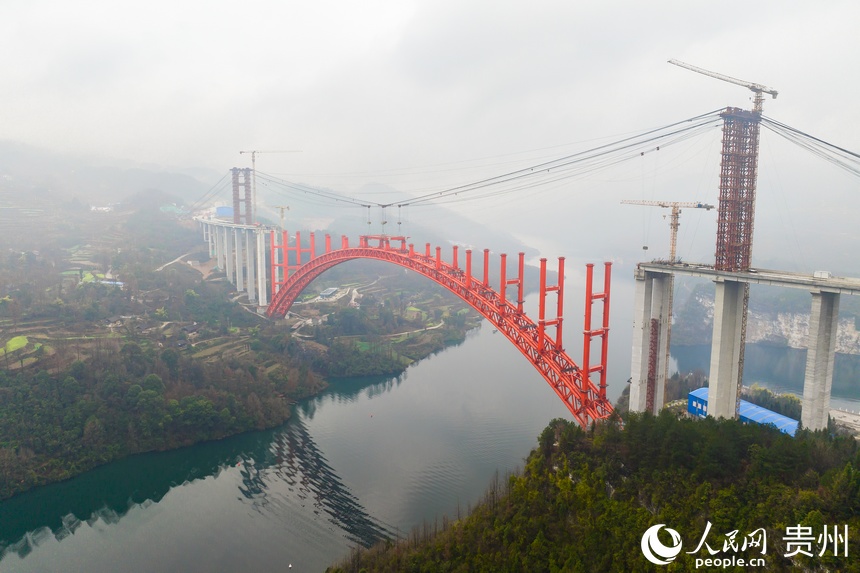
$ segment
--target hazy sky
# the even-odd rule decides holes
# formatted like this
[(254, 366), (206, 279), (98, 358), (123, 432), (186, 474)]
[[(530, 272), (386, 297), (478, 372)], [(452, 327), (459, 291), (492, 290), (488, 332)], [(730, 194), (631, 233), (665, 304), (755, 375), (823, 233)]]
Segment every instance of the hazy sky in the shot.
[[(564, 154), (730, 105), (750, 108), (750, 91), (666, 64), (670, 57), (780, 90), (779, 99), (765, 101), (765, 115), (852, 150), (860, 150), (858, 91), (860, 3), (855, 0), (811, 2), (775, 1), (528, 2), (456, 0), (273, 1), (51, 1), (0, 3), (0, 137), (51, 149), (179, 167), (206, 167), (218, 172), (251, 164), (239, 150), (299, 150), (303, 153), (258, 155), (259, 170), (355, 194), (367, 183), (382, 182), (415, 194), (467, 182), (533, 161)], [(616, 176), (605, 176), (608, 187), (570, 183), (501, 205), (474, 205), (470, 214), (515, 225), (524, 237), (567, 225), (602, 230), (607, 237), (628, 234), (631, 244), (665, 242), (660, 214), (642, 215), (643, 208), (617, 205), (622, 197), (716, 201), (719, 135), (670, 159), (650, 158)], [(826, 225), (828, 213), (856, 212), (858, 180), (818, 160), (797, 159), (785, 144), (762, 149), (757, 254), (778, 253), (789, 242), (804, 244), (811, 211)], [(690, 238), (691, 254), (713, 252), (712, 217), (694, 213), (682, 221), (682, 229), (701, 229), (701, 248)], [(616, 212), (629, 223), (612, 230), (607, 216)], [(582, 241), (585, 237), (558, 235), (556, 241)], [(853, 229), (839, 229), (849, 240), (858, 241)]]

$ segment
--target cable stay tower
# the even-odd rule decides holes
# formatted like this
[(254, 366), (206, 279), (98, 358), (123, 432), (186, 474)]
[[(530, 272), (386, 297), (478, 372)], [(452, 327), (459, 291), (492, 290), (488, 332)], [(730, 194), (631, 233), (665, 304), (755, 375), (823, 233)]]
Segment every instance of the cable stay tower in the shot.
[(255, 164), (256, 155), (260, 153), (299, 153), (302, 151), (300, 150), (272, 151), (268, 150), (244, 150), (239, 152), (239, 154), (251, 154), (252, 165), (251, 200), (250, 199), (251, 207), (249, 214), (249, 224), (254, 224), (256, 221), (256, 202), (257, 198), (256, 187), (256, 176), (257, 172)]
[[(715, 260), (715, 269), (720, 271), (743, 272), (750, 270), (755, 208), (760, 127), (765, 93), (776, 99), (778, 92), (761, 84), (742, 80), (672, 59), (669, 63), (706, 76), (747, 88), (754, 93), (752, 111), (731, 107), (726, 108), (719, 114), (723, 119), (723, 131)], [(733, 287), (740, 285), (742, 296), (740, 323), (740, 344), (733, 357), (726, 356), (723, 364), (736, 363), (736, 368), (731, 377), (735, 383), (733, 411), (718, 411), (713, 415), (738, 416), (743, 378), (744, 356), (749, 300), (749, 283), (725, 283), (718, 284), (718, 296), (727, 295), (734, 301)]]

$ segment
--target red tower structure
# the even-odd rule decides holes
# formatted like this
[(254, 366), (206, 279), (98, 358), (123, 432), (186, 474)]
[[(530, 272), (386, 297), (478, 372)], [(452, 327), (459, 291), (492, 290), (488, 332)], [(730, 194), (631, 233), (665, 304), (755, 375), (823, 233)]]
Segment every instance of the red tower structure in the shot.
[(715, 269), (727, 271), (745, 271), (750, 269), (754, 220), (761, 111), (749, 111), (730, 107), (721, 113), (723, 120), (722, 158), (720, 176)]
[[(673, 64), (704, 75), (745, 87), (754, 93), (752, 112), (728, 106), (721, 114), (723, 121), (723, 134), (715, 266), (718, 271), (741, 272), (750, 270), (754, 220), (760, 124), (765, 92), (775, 99), (779, 92), (759, 84), (742, 80), (700, 68), (675, 60), (668, 60)], [(749, 300), (749, 283), (744, 282), (743, 289), (739, 347), (737, 351), (737, 383), (735, 405), (735, 418), (738, 414), (743, 380), (744, 356)]]
[(233, 222), (237, 224), (242, 224), (253, 225), (252, 203), (251, 182), (251, 168), (231, 168), (233, 192)]

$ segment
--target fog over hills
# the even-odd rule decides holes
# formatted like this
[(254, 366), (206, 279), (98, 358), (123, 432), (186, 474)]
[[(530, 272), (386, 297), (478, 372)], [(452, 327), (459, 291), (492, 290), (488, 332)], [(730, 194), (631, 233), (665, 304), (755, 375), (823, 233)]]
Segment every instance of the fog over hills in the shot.
[(132, 194), (151, 189), (176, 196), (180, 201), (192, 202), (201, 196), (211, 185), (206, 183), (206, 179), (217, 180), (218, 175), (204, 169), (183, 169), (141, 164), (101, 157), (77, 156), (49, 151), (16, 142), (0, 140), (0, 193), (37, 193), (41, 196), (66, 201), (76, 198), (81, 202), (91, 204), (120, 202)]

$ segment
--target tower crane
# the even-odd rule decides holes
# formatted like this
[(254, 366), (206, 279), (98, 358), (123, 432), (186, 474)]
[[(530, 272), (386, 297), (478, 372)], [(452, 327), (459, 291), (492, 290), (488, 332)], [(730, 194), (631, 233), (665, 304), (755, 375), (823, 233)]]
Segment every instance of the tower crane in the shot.
[[(677, 235), (681, 208), (695, 208), (709, 210), (714, 209), (713, 205), (697, 202), (681, 202), (638, 200), (622, 200), (621, 204), (627, 204), (671, 208), (670, 229), (670, 264), (674, 264), (676, 260)], [(655, 400), (657, 377), (657, 349), (656, 337), (659, 332), (659, 321), (652, 319), (652, 339), (649, 350), (649, 371), (646, 389), (646, 407), (650, 412), (655, 413)], [(673, 309), (674, 285), (674, 275), (670, 274), (668, 280), (666, 302), (668, 319), (665, 325), (665, 349), (664, 366), (662, 377), (664, 383), (668, 376), (668, 370)], [(664, 404), (659, 404), (660, 409)]]
[(290, 207), (285, 205), (271, 205), (272, 208), (279, 209), (280, 213), (280, 228), (282, 232), (284, 229), (284, 224), (285, 220), (284, 215), (285, 210), (290, 210)]
[(714, 205), (707, 204), (699, 202), (681, 202), (659, 201), (635, 200), (622, 200), (621, 204), (628, 204), (648, 206), (655, 206), (665, 208), (671, 208), (670, 229), (670, 254), (669, 263), (676, 263), (677, 234), (679, 226), (679, 219), (682, 208), (696, 208), (708, 210), (715, 208)]
[(720, 73), (714, 72), (689, 64), (673, 59), (669, 59), (668, 63), (711, 77), (724, 81), (745, 87), (754, 92), (754, 106), (753, 111), (761, 113), (763, 108), (764, 93), (771, 95), (773, 99), (777, 99), (778, 91), (759, 84), (737, 79)]
[(245, 151), (240, 151), (239, 154), (251, 154), (252, 166), (252, 206), (251, 221), (256, 222), (256, 171), (255, 164), (256, 154), (263, 153), (294, 153), (301, 152), (301, 150), (273, 151), (264, 150), (249, 150)]

